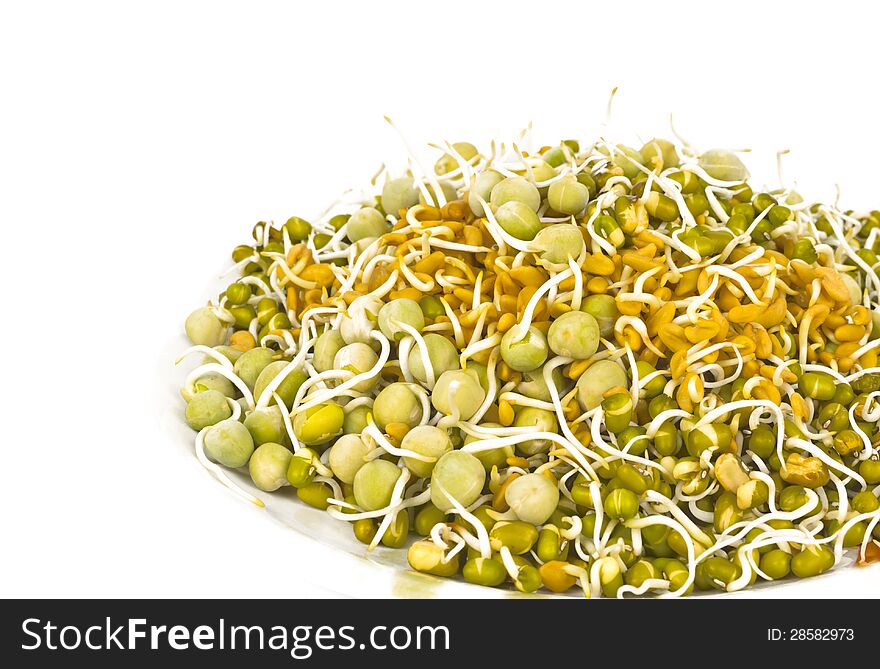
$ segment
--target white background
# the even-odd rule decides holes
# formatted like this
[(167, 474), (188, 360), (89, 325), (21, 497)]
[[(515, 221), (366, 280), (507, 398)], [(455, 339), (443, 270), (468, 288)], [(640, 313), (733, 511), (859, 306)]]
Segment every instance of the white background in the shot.
[[(324, 594), (334, 575), (298, 558), (299, 539), (225, 493), (163, 426), (173, 346), (186, 314), (204, 300), (231, 247), (247, 239), (256, 220), (315, 215), (346, 187), (362, 185), (382, 160), (401, 167), (405, 152), (381, 116), (388, 113), (415, 143), (509, 137), (532, 120), (538, 142), (599, 132), (611, 87), (619, 86), (609, 132), (626, 144), (667, 132), (670, 111), (680, 132), (698, 147), (752, 148), (746, 161), (759, 180), (776, 181), (776, 150), (791, 149), (784, 172), (809, 198), (833, 198), (838, 182), (845, 207), (880, 208), (878, 181), (878, 17), (875, 3), (512, 2), (161, 2), (149, 2), (3, 3), (0, 18), (0, 206), (2, 474), (0, 490), (0, 596), (312, 596)], [(860, 595), (879, 575), (863, 571), (864, 578), (810, 595)]]

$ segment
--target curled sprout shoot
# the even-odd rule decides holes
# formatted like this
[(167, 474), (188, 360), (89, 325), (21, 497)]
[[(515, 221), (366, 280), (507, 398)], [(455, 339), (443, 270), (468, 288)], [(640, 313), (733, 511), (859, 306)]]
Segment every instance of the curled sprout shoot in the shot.
[(839, 564), (849, 549), (863, 565), (880, 559), (880, 258), (880, 211), (854, 212), (829, 203), (809, 203), (787, 185), (758, 191), (739, 152), (653, 138), (637, 149), (600, 138), (587, 142), (566, 139), (532, 151), (527, 130), (510, 143), (494, 143), (485, 151), (470, 142), (439, 142), (434, 163), (420, 161), (406, 142), (408, 171), (393, 173), (383, 166), (365, 192), (350, 191), (312, 221), (293, 215), (282, 225), (259, 221), (249, 242), (233, 249), (229, 285), (214, 301), (193, 311), (183, 326), (192, 344), (177, 360), (201, 358), (181, 388), (198, 461), (239, 497), (264, 505), (236, 482), (235, 469), (268, 494), (291, 485), (300, 500), (348, 523), (367, 550), (404, 548), (411, 533), (422, 537), (407, 552), (413, 569), (490, 587), (579, 592), (587, 597), (682, 596), (700, 589), (738, 591), (756, 581), (811, 577)]

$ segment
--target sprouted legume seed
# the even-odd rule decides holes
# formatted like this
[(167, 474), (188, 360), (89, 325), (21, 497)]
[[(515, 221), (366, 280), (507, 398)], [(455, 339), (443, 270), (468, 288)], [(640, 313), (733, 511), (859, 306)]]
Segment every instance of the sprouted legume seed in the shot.
[(851, 546), (862, 564), (880, 559), (880, 364), (879, 212), (857, 213), (824, 203), (809, 204), (789, 188), (753, 191), (744, 162), (732, 152), (715, 149), (700, 154), (691, 147), (656, 138), (637, 150), (599, 140), (587, 146), (568, 140), (532, 153), (497, 144), (486, 155), (467, 142), (447, 144), (431, 173), (413, 157), (411, 172), (386, 178), (369, 197), (335, 206), (312, 222), (294, 216), (281, 226), (258, 222), (251, 243), (233, 251), (235, 279), (218, 299), (187, 317), (186, 332), (204, 363), (188, 376), (184, 396), (200, 462), (246, 500), (263, 503), (235, 485), (219, 467), (247, 467), (258, 489), (269, 492), (291, 484), (301, 500), (353, 525), (354, 535), (369, 546), (401, 547), (409, 530), (422, 537), (407, 552), (413, 569), (484, 585), (559, 592), (577, 587), (585, 596), (680, 595), (703, 589), (739, 590), (757, 581), (814, 576), (835, 566)]

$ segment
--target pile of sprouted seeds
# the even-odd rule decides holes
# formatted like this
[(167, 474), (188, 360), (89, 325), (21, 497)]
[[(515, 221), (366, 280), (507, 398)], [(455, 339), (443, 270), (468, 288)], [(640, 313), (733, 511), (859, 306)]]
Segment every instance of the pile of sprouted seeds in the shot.
[(205, 361), (188, 375), (183, 392), (200, 462), (234, 491), (260, 506), (262, 502), (237, 486), (222, 468), (247, 468), (256, 487), (269, 493), (292, 485), (300, 500), (351, 524), (355, 537), (369, 547), (407, 547), (409, 564), (417, 571), (526, 592), (580, 590), (587, 596), (678, 595), (698, 590), (739, 590), (756, 582), (815, 576), (839, 564), (850, 547), (861, 565), (880, 559), (880, 435), (880, 280), (875, 270), (880, 250), (880, 212), (859, 214), (804, 200), (791, 189), (755, 191), (737, 154), (655, 139), (636, 149), (600, 141), (586, 146), (572, 140), (526, 153), (514, 142), (482, 153), (471, 143), (444, 144), (432, 170), (411, 156), (407, 174), (374, 177), (375, 193), (335, 206), (314, 221), (291, 217), (284, 225), (256, 224), (253, 244), (236, 247), (232, 257), (238, 278), (211, 304), (189, 315), (185, 331)]

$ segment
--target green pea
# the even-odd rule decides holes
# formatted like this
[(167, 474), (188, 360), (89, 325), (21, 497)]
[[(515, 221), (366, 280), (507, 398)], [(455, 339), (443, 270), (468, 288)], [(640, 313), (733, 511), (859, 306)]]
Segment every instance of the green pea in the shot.
[(255, 485), (261, 490), (268, 492), (272, 492), (287, 484), (287, 471), (293, 454), (286, 448), (279, 443), (268, 442), (261, 445), (254, 450), (248, 463), (250, 476)]
[(503, 230), (517, 239), (528, 241), (533, 240), (541, 229), (541, 222), (534, 210), (528, 205), (519, 201), (511, 200), (501, 205), (495, 212), (495, 218)]
[[(497, 466), (500, 470), (506, 466), (507, 459), (514, 456), (514, 447), (510, 445), (486, 450), (472, 451), (472, 453), (483, 465), (487, 472), (490, 472), (493, 466)], [(481, 438), (470, 435), (466, 435), (463, 442), (465, 446), (481, 441)], [(487, 427), (501, 427), (500, 424), (484, 422), (480, 426)]]
[(730, 560), (720, 557), (714, 556), (709, 558), (703, 563), (706, 577), (716, 584), (719, 582), (725, 586), (729, 584), (741, 575), (741, 571), (737, 565), (733, 564)]
[(360, 405), (350, 409), (346, 408), (346, 412), (343, 422), (343, 434), (361, 434), (368, 424), (368, 417), (371, 412), (370, 407), (366, 405)]
[(589, 314), (595, 319), (598, 325), (601, 337), (607, 339), (613, 335), (615, 323), (620, 315), (615, 301), (612, 296), (603, 294), (597, 294), (586, 297), (581, 304), (581, 311)]
[(427, 295), (419, 299), (419, 305), (422, 311), (424, 318), (432, 320), (445, 315), (445, 311), (439, 298), (432, 295)]
[(701, 453), (710, 448), (719, 449), (722, 451), (729, 450), (729, 446), (733, 437), (732, 431), (729, 425), (722, 423), (710, 423), (701, 426), (690, 431), (687, 436), (687, 448), (689, 453), (695, 457), (699, 457)]
[(604, 413), (605, 423), (607, 429), (614, 434), (618, 434), (628, 427), (633, 417), (633, 413), (634, 407), (629, 393), (620, 392), (612, 395), (603, 400), (602, 405)]
[(325, 372), (333, 369), (333, 364), (336, 354), (347, 344), (338, 330), (328, 330), (317, 337), (313, 346), (313, 355), (312, 364), (318, 372)]
[(219, 346), (213, 347), (214, 350), (222, 355), (234, 364), (243, 354), (245, 352), (230, 346), (223, 345)]
[(361, 543), (369, 545), (373, 541), (378, 529), (378, 527), (374, 519), (366, 518), (353, 522), (353, 529), (355, 536)]
[(788, 576), (791, 571), (791, 555), (781, 549), (775, 548), (762, 555), (759, 564), (760, 570), (773, 580), (780, 580)]
[(672, 222), (679, 218), (680, 213), (677, 205), (674, 200), (660, 193), (652, 192), (645, 201), (645, 207), (649, 215), (664, 222)]
[(252, 289), (249, 284), (237, 282), (228, 286), (225, 293), (226, 295), (228, 305), (241, 305), (246, 303), (252, 296)]
[[(547, 432), (556, 433), (558, 429), (558, 421), (554, 412), (534, 407), (524, 407), (516, 413), (513, 427), (531, 427), (536, 432)], [(516, 449), (525, 456), (529, 457), (538, 453), (547, 452), (553, 444), (550, 440), (537, 438), (522, 441), (516, 445)]]
[(665, 411), (676, 409), (678, 409), (678, 406), (674, 399), (666, 395), (661, 394), (649, 401), (648, 408), (648, 412), (652, 419), (655, 418)]
[(517, 590), (524, 593), (530, 593), (534, 592), (541, 587), (543, 581), (537, 568), (530, 564), (526, 564), (521, 566), (514, 584)]
[(616, 248), (622, 247), (626, 241), (626, 237), (618, 222), (611, 217), (603, 214), (597, 217), (593, 223), (595, 231), (599, 237), (606, 240)]
[(296, 494), (299, 499), (310, 506), (323, 510), (327, 509), (329, 505), (329, 499), (333, 493), (331, 487), (325, 483), (321, 482), (313, 482), (298, 488)]
[(523, 177), (509, 177), (498, 182), (491, 190), (490, 202), (494, 207), (499, 208), (510, 201), (523, 203), (534, 212), (540, 208), (541, 197), (536, 187)]
[(647, 142), (639, 151), (645, 162), (645, 165), (654, 171), (659, 172), (672, 167), (677, 167), (680, 161), (675, 146), (667, 140), (655, 138)]
[(603, 502), (603, 506), (606, 513), (611, 516), (624, 520), (631, 519), (637, 515), (639, 508), (639, 497), (633, 491), (623, 488), (619, 488), (610, 492), (605, 498)]
[[(278, 394), (288, 408), (293, 405), (297, 392), (306, 379), (308, 379), (308, 375), (302, 368), (297, 368), (289, 372), (274, 392)], [(268, 386), (289, 363), (283, 360), (273, 362), (264, 367), (255, 382), (253, 390), (255, 399), (259, 401), (261, 396)]]
[(409, 516), (406, 509), (397, 513), (383, 535), (381, 541), (382, 545), (392, 548), (402, 548), (406, 543), (409, 532)]
[(490, 532), (490, 539), (495, 541), (499, 546), (505, 546), (515, 555), (521, 555), (527, 553), (534, 546), (538, 539), (538, 531), (534, 525), (521, 521), (500, 521), (495, 524)]
[[(369, 345), (361, 342), (354, 342), (342, 347), (335, 355), (333, 365), (334, 369), (351, 371), (353, 375), (361, 375), (372, 369), (378, 363), (378, 355)], [(356, 391), (365, 393), (371, 391), (378, 381), (378, 376), (365, 378), (354, 384), (351, 388)]]
[(223, 344), (226, 340), (227, 326), (214, 313), (210, 307), (203, 307), (192, 312), (187, 318), (185, 324), (185, 331), (191, 342), (196, 345), (203, 345), (211, 347)]
[(404, 382), (397, 382), (389, 385), (382, 389), (376, 397), (374, 401), (372, 410), (374, 419), (380, 429), (384, 430), (389, 423), (403, 423), (411, 428), (415, 428), (422, 418), (423, 411), (420, 399), (412, 385)]
[(475, 502), (482, 492), (486, 477), (486, 472), (479, 460), (471, 454), (463, 451), (450, 451), (441, 456), (435, 464), (431, 473), (431, 500), (441, 511), (449, 512), (454, 509), (448, 495), (455, 499), (460, 505), (466, 507)]
[(836, 389), (834, 379), (830, 375), (817, 372), (805, 372), (800, 377), (798, 381), (798, 387), (801, 392), (808, 397), (822, 401), (827, 401), (833, 399)]
[(446, 430), (430, 425), (422, 425), (413, 428), (404, 437), (401, 444), (401, 448), (426, 456), (433, 457), (435, 461), (428, 462), (405, 456), (403, 461), (411, 472), (417, 476), (424, 478), (430, 476), (433, 470), (436, 460), (454, 448)]
[(219, 392), (229, 398), (235, 397), (237, 390), (231, 381), (225, 376), (216, 372), (209, 372), (199, 377), (193, 384), (193, 392), (190, 392), (186, 389), (182, 390), (182, 394), (187, 401), (191, 400), (193, 395), (208, 390), (214, 390)]
[(880, 483), (880, 461), (871, 459), (860, 462), (859, 468), (859, 474), (864, 478), (867, 483), (872, 485)]
[(729, 492), (723, 492), (715, 499), (713, 524), (715, 531), (719, 533), (723, 532), (732, 525), (742, 520), (743, 516), (742, 510), (738, 507), (736, 494)]
[[(833, 441), (833, 446), (836, 452), (843, 456), (849, 456), (860, 450), (863, 446), (862, 440), (856, 432), (850, 429), (844, 429), (834, 436)], [(848, 413), (844, 413), (845, 416), (848, 423)]]
[(807, 238), (802, 238), (796, 242), (791, 255), (792, 259), (798, 259), (808, 263), (813, 264), (817, 262), (818, 258), (813, 242)]
[(402, 177), (388, 180), (383, 187), (381, 198), (381, 204), (384, 211), (398, 217), (399, 210), (407, 209), (419, 203), (419, 190), (415, 185), (412, 179), (408, 177)]
[(186, 420), (189, 426), (197, 431), (227, 419), (232, 415), (232, 410), (225, 396), (218, 391), (209, 389), (196, 393), (188, 403), (185, 412)]
[(542, 159), (548, 164), (553, 167), (558, 167), (567, 161), (565, 150), (560, 145), (549, 149), (541, 155)]
[(294, 216), (288, 219), (284, 226), (284, 228), (293, 242), (300, 242), (307, 239), (311, 231), (312, 227), (309, 222), (299, 217)]
[(743, 181), (747, 179), (749, 175), (748, 171), (742, 161), (732, 152), (720, 149), (712, 149), (703, 153), (699, 159), (699, 165), (707, 174), (715, 179), (726, 181)]
[(681, 443), (678, 430), (671, 421), (665, 421), (659, 427), (654, 437), (654, 446), (659, 455), (664, 456), (669, 456), (674, 455), (679, 451)]
[(615, 387), (627, 387), (628, 383), (626, 372), (618, 363), (610, 360), (600, 360), (590, 365), (578, 380), (577, 386), (579, 403), (584, 411), (588, 411), (600, 405), (606, 392)]
[(431, 503), (429, 501), (416, 513), (414, 521), (414, 528), (417, 533), (422, 536), (428, 536), (435, 525), (446, 522), (447, 515)]
[(288, 439), (281, 409), (276, 405), (256, 410), (246, 417), (243, 423), (248, 430), (256, 446), (269, 442), (286, 443)]
[(279, 312), (279, 307), (277, 302), (273, 298), (265, 297), (258, 301), (256, 309), (258, 322), (261, 326), (265, 326), (269, 322), (271, 318)]
[(394, 487), (401, 474), (401, 469), (393, 463), (382, 459), (374, 459), (360, 467), (354, 477), (353, 484), (354, 495), (358, 506), (368, 511), (372, 511), (384, 508), (390, 504)]
[(236, 420), (227, 419), (211, 426), (205, 434), (204, 439), (205, 452), (211, 460), (230, 468), (238, 468), (246, 465), (254, 449), (253, 439), (245, 426)]
[(373, 207), (363, 207), (352, 215), (348, 220), (346, 226), (346, 234), (349, 240), (354, 243), (364, 239), (378, 237), (388, 231), (388, 224), (383, 214)]
[(497, 586), (503, 583), (507, 576), (507, 572), (501, 562), (493, 558), (476, 557), (465, 563), (462, 574), (465, 580), (469, 583), (491, 587)]
[[(550, 392), (543, 374), (543, 368), (521, 373), (523, 379), (515, 387), (516, 392), (531, 398), (549, 402), (551, 401)], [(567, 390), (567, 381), (563, 376), (559, 367), (555, 367), (551, 374), (552, 383), (560, 395), (564, 394)]]
[(450, 416), (458, 412), (462, 420), (467, 420), (472, 417), (483, 403), (486, 393), (480, 383), (478, 374), (471, 369), (444, 371), (437, 380), (431, 395), (431, 402), (435, 409)]
[(404, 336), (409, 336), (398, 323), (403, 323), (420, 333), (425, 326), (424, 315), (420, 306), (416, 301), (408, 298), (399, 298), (386, 303), (380, 310), (378, 314), (378, 322), (381, 332), (392, 341), (400, 341)]
[(511, 328), (502, 336), (500, 353), (502, 358), (508, 366), (517, 371), (532, 371), (544, 364), (548, 354), (548, 344), (545, 335), (534, 326), (530, 326), (524, 334), (520, 332), (518, 328)]
[(448, 153), (444, 153), (442, 157), (435, 163), (434, 170), (437, 175), (443, 175), (454, 171), (460, 169), (458, 156), (465, 161), (470, 161), (478, 155), (478, 150), (473, 144), (466, 142), (456, 142), (451, 145), (458, 157)]
[(547, 562), (555, 560), (563, 560), (567, 559), (569, 550), (567, 545), (561, 536), (557, 527), (554, 525), (547, 524), (539, 532), (539, 537), (535, 547), (535, 551), (539, 559), (543, 562)]
[(256, 383), (260, 375), (267, 366), (275, 360), (275, 352), (265, 347), (256, 347), (244, 353), (237, 361), (234, 365), (234, 371), (252, 392), (255, 387)]
[(568, 175), (550, 185), (547, 194), (547, 201), (552, 209), (562, 214), (577, 215), (583, 211), (590, 197), (590, 192), (588, 187), (579, 182), (575, 176)]
[(515, 479), (507, 487), (505, 493), (505, 499), (518, 519), (534, 525), (540, 525), (546, 522), (554, 512), (559, 502), (559, 491), (554, 482), (544, 475), (535, 473), (529, 473)]
[(485, 212), (480, 201), (480, 197), (484, 201), (488, 202), (493, 189), (504, 180), (503, 175), (492, 170), (486, 170), (476, 175), (474, 182), (469, 191), (467, 199), (468, 205), (476, 217), (484, 217)]
[(327, 443), (337, 436), (342, 433), (342, 427), (345, 415), (343, 409), (335, 403), (319, 404), (297, 414), (293, 417), (292, 424), (294, 433), (301, 442), (308, 446), (321, 445)]
[(366, 462), (366, 457), (370, 449), (358, 434), (344, 434), (338, 438), (330, 449), (328, 455), (328, 463), (334, 475), (343, 483), (352, 484), (357, 473)]
[(579, 359), (586, 359), (593, 355), (598, 348), (600, 332), (598, 323), (594, 317), (588, 313), (580, 311), (571, 311), (561, 315), (552, 322), (547, 333), (547, 342), (551, 350), (557, 355)]
[(747, 444), (747, 449), (753, 452), (764, 460), (769, 457), (776, 451), (777, 439), (774, 429), (762, 424), (754, 429), (748, 439)]
[[(459, 354), (453, 342), (443, 335), (432, 333), (424, 335), (424, 342), (428, 352), (428, 356), (434, 375), (435, 380), (446, 371), (460, 370)], [(408, 358), (409, 369), (415, 379), (424, 384), (428, 383), (426, 369), (422, 356), (421, 348), (415, 344), (410, 351)]]
[(542, 259), (550, 263), (559, 264), (567, 263), (570, 258), (577, 259), (584, 250), (585, 246), (583, 235), (578, 227), (564, 223), (557, 223), (544, 227), (537, 233), (529, 249), (540, 254)]
[(880, 501), (874, 493), (869, 490), (865, 490), (856, 494), (852, 499), (851, 502), (853, 508), (858, 514), (875, 512), (880, 506)]
[(818, 575), (830, 569), (834, 564), (834, 555), (830, 548), (824, 545), (808, 545), (801, 552), (796, 553), (792, 556), (790, 565), (792, 573), (799, 578), (804, 578)]
[(232, 306), (228, 308), (229, 314), (233, 317), (234, 321), (233, 325), (236, 330), (247, 330), (254, 318), (257, 317), (255, 308), (249, 304), (243, 304), (245, 305)]

